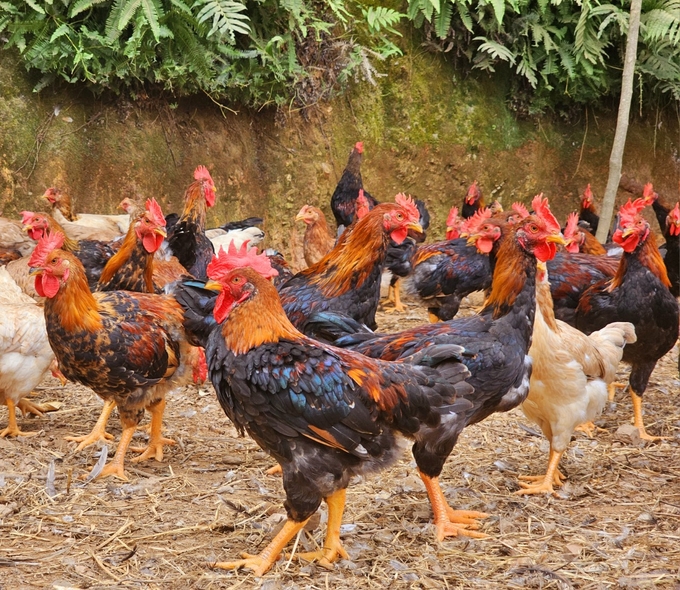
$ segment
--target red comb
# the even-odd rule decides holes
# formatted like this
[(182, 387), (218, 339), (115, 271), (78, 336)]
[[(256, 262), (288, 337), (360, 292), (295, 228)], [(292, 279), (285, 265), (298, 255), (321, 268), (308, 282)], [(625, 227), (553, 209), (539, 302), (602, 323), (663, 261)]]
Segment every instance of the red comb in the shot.
[(645, 198), (639, 198), (632, 202), (629, 197), (628, 202), (621, 206), (619, 211), (620, 223), (623, 226), (630, 224), (636, 219), (638, 215), (648, 204)]
[(370, 206), (368, 201), (364, 193), (363, 189), (359, 189), (359, 195), (355, 203), (355, 210), (357, 219), (362, 219), (370, 210)]
[(671, 211), (668, 216), (667, 222), (670, 227), (669, 228), (670, 234), (676, 236), (680, 234), (680, 202), (675, 204), (675, 206)]
[(489, 208), (484, 207), (477, 210), (474, 215), (467, 219), (464, 225), (464, 231), (470, 234), (472, 234), (480, 229), (485, 222), (493, 216), (492, 212)]
[(529, 216), (529, 212), (525, 205), (519, 202), (514, 202), (516, 203), (513, 203), (511, 208), (516, 213), (523, 219)]
[(412, 198), (402, 193), (400, 193), (395, 196), (395, 200), (396, 204), (400, 206), (406, 210), (409, 221), (414, 222), (418, 222), (420, 218), (420, 213)]
[(680, 221), (680, 202), (678, 202), (673, 209), (669, 214), (669, 218), (670, 217), (676, 221)]
[(64, 235), (60, 232), (46, 232), (42, 238), (38, 242), (29, 260), (29, 267), (38, 268), (43, 267), (47, 259), (48, 254), (54, 250), (61, 248), (64, 242)]
[(213, 182), (210, 174), (207, 168), (202, 165), (198, 165), (194, 172), (194, 176), (195, 180), (204, 181), (208, 181)]
[(590, 183), (589, 183), (584, 191), (583, 196), (584, 199), (591, 199), (593, 198), (593, 194), (592, 192)]
[(210, 278), (216, 280), (237, 268), (250, 267), (261, 275), (266, 278), (271, 278), (278, 275), (278, 271), (272, 267), (271, 262), (265, 253), (257, 254), (257, 248), (248, 249), (248, 241), (244, 242), (238, 250), (233, 241), (229, 243), (227, 252), (221, 247), (216, 257), (214, 257), (207, 267), (207, 273)]
[(22, 218), (22, 224), (26, 225), (31, 218), (35, 215), (35, 213), (30, 211), (23, 211), (21, 212)]
[(643, 190), (643, 198), (646, 202), (646, 204), (650, 204), (658, 198), (658, 194), (654, 190), (652, 183), (645, 183)]
[(566, 226), (563, 234), (565, 238), (572, 238), (575, 234), (577, 230), (578, 226), (578, 213), (573, 212), (568, 215)]
[(155, 199), (156, 198), (152, 198), (147, 200), (145, 206), (146, 210), (150, 215), (151, 220), (157, 225), (161, 227), (166, 227), (166, 221), (161, 208)]
[(447, 227), (454, 227), (457, 221), (458, 213), (458, 208), (455, 206), (450, 209), (446, 222)]
[(362, 154), (363, 152), (363, 143), (364, 142), (360, 141), (356, 143), (354, 147), (357, 152), (357, 153)]
[(535, 213), (546, 225), (548, 230), (559, 232), (560, 230), (560, 226), (557, 220), (549, 209), (548, 199), (543, 197), (543, 193), (536, 195), (532, 201), (532, 207)]

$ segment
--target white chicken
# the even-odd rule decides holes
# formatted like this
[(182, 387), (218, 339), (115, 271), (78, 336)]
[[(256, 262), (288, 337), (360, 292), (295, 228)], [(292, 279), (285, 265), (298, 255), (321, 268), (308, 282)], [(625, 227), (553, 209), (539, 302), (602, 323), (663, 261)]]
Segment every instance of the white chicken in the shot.
[[(249, 248), (260, 244), (263, 240), (265, 235), (264, 231), (257, 227), (252, 227), (233, 229), (226, 231), (219, 229), (207, 230), (206, 235), (211, 241), (216, 253), (222, 246), (226, 252), (232, 241), (238, 251), (244, 242), (248, 241)], [(215, 235), (218, 231), (223, 232)]]
[(57, 188), (51, 187), (41, 196), (52, 206), (51, 215), (64, 229), (69, 237), (76, 239), (89, 239), (112, 240), (118, 236), (126, 234), (130, 224), (130, 214), (111, 215), (101, 214), (80, 214), (76, 215), (72, 212), (71, 201), (69, 195)]
[(36, 302), (23, 293), (6, 270), (0, 266), (0, 312), (2, 320), (0, 324), (0, 403), (8, 407), (8, 426), (0, 432), (0, 437), (15, 436), (30, 436), (38, 433), (20, 431), (16, 421), (16, 407), (20, 409), (24, 415), (29, 412), (40, 416), (47, 409), (24, 399), (51, 368), (57, 370), (54, 355), (48, 341), (43, 310)]
[(592, 421), (600, 414), (608, 399), (607, 386), (614, 381), (618, 365), (622, 357), (624, 345), (637, 341), (634, 326), (628, 322), (614, 322), (587, 336), (564, 322), (555, 319), (546, 266), (539, 263), (537, 275), (536, 308), (532, 345), (529, 352), (533, 366), (528, 397), (521, 406), (524, 414), (538, 425), (550, 443), (550, 456), (546, 475), (520, 477), (522, 489), (516, 494), (554, 493), (554, 486), (561, 486), (564, 476), (558, 469), (559, 462), (570, 441), (572, 433), (577, 426)]

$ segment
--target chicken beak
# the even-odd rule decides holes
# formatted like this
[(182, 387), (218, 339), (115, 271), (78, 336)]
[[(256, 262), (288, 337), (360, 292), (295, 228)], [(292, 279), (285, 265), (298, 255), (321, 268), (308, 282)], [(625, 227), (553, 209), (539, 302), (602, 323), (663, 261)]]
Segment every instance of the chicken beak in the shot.
[(33, 226), (31, 225), (25, 225), (21, 227), (22, 231), (27, 232), (31, 231), (33, 228)]
[(224, 289), (223, 288), (222, 284), (217, 281), (212, 280), (208, 280), (205, 284), (204, 287), (209, 290), (220, 292)]
[(562, 234), (551, 234), (547, 236), (546, 241), (548, 243), (554, 243), (560, 245), (565, 246), (569, 243), (568, 242), (564, 237)]
[(470, 234), (467, 238), (467, 245), (474, 245), (479, 237), (480, 237), (480, 234)]
[(635, 228), (633, 227), (628, 227), (630, 228), (625, 228), (622, 232), (622, 238), (624, 239), (630, 236), (634, 233), (635, 233)]
[(421, 224), (416, 222), (412, 222), (414, 223), (409, 223), (407, 226), (408, 229), (414, 231), (418, 233), (424, 233)]
[(161, 227), (158, 227), (154, 229), (154, 231), (156, 234), (165, 238), (167, 237), (167, 233), (165, 229)]
[(29, 276), (33, 277), (40, 273), (43, 269), (42, 267), (32, 267), (30, 268), (29, 269)]
[(304, 214), (298, 213), (295, 218), (295, 221), (304, 221), (305, 217)]

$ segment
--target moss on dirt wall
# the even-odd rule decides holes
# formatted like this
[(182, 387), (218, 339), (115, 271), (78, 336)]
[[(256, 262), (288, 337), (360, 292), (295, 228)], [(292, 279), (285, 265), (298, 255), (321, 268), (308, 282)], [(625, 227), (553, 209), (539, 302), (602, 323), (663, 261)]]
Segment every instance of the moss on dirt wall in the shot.
[[(95, 99), (81, 89), (47, 89), (37, 95), (32, 92), (32, 81), (9, 52), (0, 53), (0, 213), (14, 217), (21, 209), (44, 207), (37, 198), (47, 186), (58, 184), (69, 189), (77, 211), (114, 212), (118, 202), (133, 190), (158, 199), (167, 211), (180, 209), (182, 194), (197, 163), (209, 166), (218, 189), (218, 202), (210, 220), (211, 224), (252, 215), (264, 216), (270, 244), (287, 251), (293, 216), (304, 202), (320, 205), (328, 212), (328, 203), (352, 145), (360, 139), (366, 144), (363, 171), (365, 187), (379, 199), (388, 199), (401, 190), (426, 200), (433, 213), (433, 236), (441, 236), (447, 209), (462, 200), (467, 184), (478, 179), (488, 201), (499, 198), (506, 207), (515, 200), (526, 200), (542, 189), (560, 215), (577, 206), (577, 193), (590, 181), (598, 198), (604, 190), (615, 115), (597, 114), (589, 109), (578, 123), (562, 124), (549, 119), (517, 121), (506, 107), (504, 84), (481, 77), (464, 79), (445, 61), (415, 46), (409, 54), (391, 61), (377, 85), (357, 83), (347, 95), (303, 113), (294, 112), (283, 118), (270, 110), (229, 112), (203, 98), (186, 99), (170, 104), (142, 97), (133, 102), (126, 99)], [(674, 195), (680, 175), (678, 124), (674, 115), (661, 113), (652, 125), (637, 119), (631, 126), (624, 170), (644, 180), (653, 180), (661, 190)]]

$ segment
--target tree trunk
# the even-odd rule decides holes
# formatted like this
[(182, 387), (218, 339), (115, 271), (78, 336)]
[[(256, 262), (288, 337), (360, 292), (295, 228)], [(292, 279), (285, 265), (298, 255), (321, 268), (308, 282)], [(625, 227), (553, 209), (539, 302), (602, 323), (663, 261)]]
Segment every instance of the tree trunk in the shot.
[(632, 0), (630, 10), (629, 25), (622, 79), (622, 84), (617, 123), (609, 164), (609, 175), (601, 211), (601, 216), (596, 237), (603, 244), (606, 240), (611, 226), (617, 190), (621, 174), (623, 156), (626, 140), (633, 89), (642, 0)]

